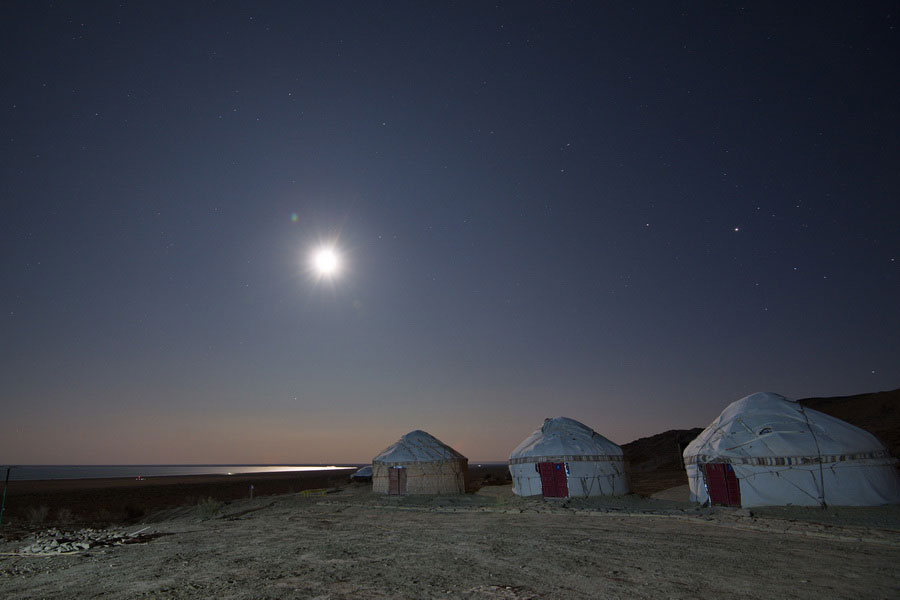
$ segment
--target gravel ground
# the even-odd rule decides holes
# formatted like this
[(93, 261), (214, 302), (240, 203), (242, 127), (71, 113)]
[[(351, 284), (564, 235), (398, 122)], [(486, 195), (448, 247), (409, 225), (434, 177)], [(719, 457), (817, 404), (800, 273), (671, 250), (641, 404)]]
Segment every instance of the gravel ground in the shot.
[(515, 498), (507, 486), (490, 486), (468, 496), (436, 498), (387, 498), (373, 495), (366, 486), (350, 486), (334, 494), (295, 494), (168, 510), (132, 527), (143, 532), (130, 543), (46, 556), (18, 554), (38, 539), (33, 535), (0, 543), (0, 596), (4, 598), (142, 598), (237, 599), (288, 598), (349, 599), (400, 598), (718, 598), (900, 598), (900, 507), (827, 511), (800, 509), (765, 511), (701, 509), (683, 502), (626, 497), (617, 499), (556, 502)]

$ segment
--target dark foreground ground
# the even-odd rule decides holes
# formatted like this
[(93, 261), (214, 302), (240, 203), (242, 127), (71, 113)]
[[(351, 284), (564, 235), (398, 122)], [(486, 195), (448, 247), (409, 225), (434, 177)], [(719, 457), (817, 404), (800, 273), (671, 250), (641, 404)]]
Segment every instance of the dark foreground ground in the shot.
[(0, 599), (123, 598), (356, 600), (398, 598), (503, 599), (507, 600), (616, 598), (869, 599), (900, 597), (900, 510), (896, 507), (836, 510), (828, 524), (818, 522), (821, 511), (795, 508), (770, 515), (724, 509), (709, 510), (684, 503), (646, 499), (634, 495), (613, 499), (554, 502), (514, 497), (509, 486), (485, 486), (475, 493), (453, 497), (389, 497), (373, 495), (368, 486), (350, 484), (326, 494), (298, 493), (189, 506), (155, 512), (124, 530), (142, 533), (127, 545), (98, 547), (61, 555), (28, 555), (25, 550), (35, 542), (34, 533), (0, 542)]

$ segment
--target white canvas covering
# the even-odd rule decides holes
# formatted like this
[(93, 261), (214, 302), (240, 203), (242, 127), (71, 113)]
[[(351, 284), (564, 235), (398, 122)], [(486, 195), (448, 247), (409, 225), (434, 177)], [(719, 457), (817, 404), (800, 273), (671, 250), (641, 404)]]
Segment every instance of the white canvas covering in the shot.
[(406, 489), (403, 493), (412, 494), (465, 494), (468, 475), (468, 461), (466, 457), (428, 433), (420, 430), (415, 430), (403, 436), (396, 442), (377, 455), (372, 462), (373, 476), (373, 491), (377, 493), (389, 493), (389, 469), (402, 467), (405, 471)]
[(709, 498), (701, 466), (705, 463), (723, 463), (731, 465), (739, 484), (741, 505), (745, 507), (780, 505), (815, 506), (835, 505), (858, 506), (882, 505), (900, 502), (900, 485), (894, 459), (876, 437), (864, 430), (774, 393), (755, 393), (730, 404), (685, 450), (683, 454), (693, 501), (705, 503)]
[(546, 418), (541, 428), (535, 431), (510, 454), (509, 467), (513, 482), (513, 493), (523, 496), (542, 495), (541, 477), (536, 467), (541, 462), (566, 463), (568, 491), (570, 497), (627, 494), (629, 490), (624, 471), (623, 451), (620, 447), (582, 423), (566, 417)]
[(373, 462), (390, 463), (425, 462), (464, 458), (463, 455), (425, 431), (415, 430), (404, 435), (396, 442), (383, 451), (373, 459)]

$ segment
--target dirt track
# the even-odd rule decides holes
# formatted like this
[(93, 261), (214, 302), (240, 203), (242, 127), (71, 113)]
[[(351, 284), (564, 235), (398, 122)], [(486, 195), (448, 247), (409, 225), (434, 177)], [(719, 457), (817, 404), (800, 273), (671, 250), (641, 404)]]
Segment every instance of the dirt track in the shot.
[[(893, 527), (900, 519), (900, 508), (865, 509), (856, 520), (878, 527), (823, 525), (779, 517), (753, 518), (742, 512), (698, 509), (679, 503), (630, 498), (601, 502), (571, 502), (566, 506), (512, 497), (508, 486), (483, 488), (479, 493), (456, 498), (383, 498), (360, 486), (322, 497), (298, 494), (233, 502), (222, 507), (220, 514), (202, 519), (195, 507), (158, 514), (149, 531), (164, 534), (144, 543), (51, 557), (0, 556), (0, 596), (7, 598), (311, 598), (332, 599), (371, 598), (816, 598), (900, 598), (900, 533)], [(28, 540), (2, 543), (1, 552), (13, 552), (26, 544)]]

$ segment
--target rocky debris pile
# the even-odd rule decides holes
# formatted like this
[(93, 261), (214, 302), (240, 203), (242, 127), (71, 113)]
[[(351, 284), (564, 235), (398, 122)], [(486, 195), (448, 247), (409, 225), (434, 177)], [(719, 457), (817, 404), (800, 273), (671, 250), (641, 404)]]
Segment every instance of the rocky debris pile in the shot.
[(88, 528), (72, 532), (65, 532), (55, 528), (51, 528), (36, 535), (34, 542), (20, 549), (18, 554), (58, 554), (82, 551), (101, 546), (117, 546), (138, 541), (140, 531), (129, 534), (121, 531), (105, 530), (100, 530)]

